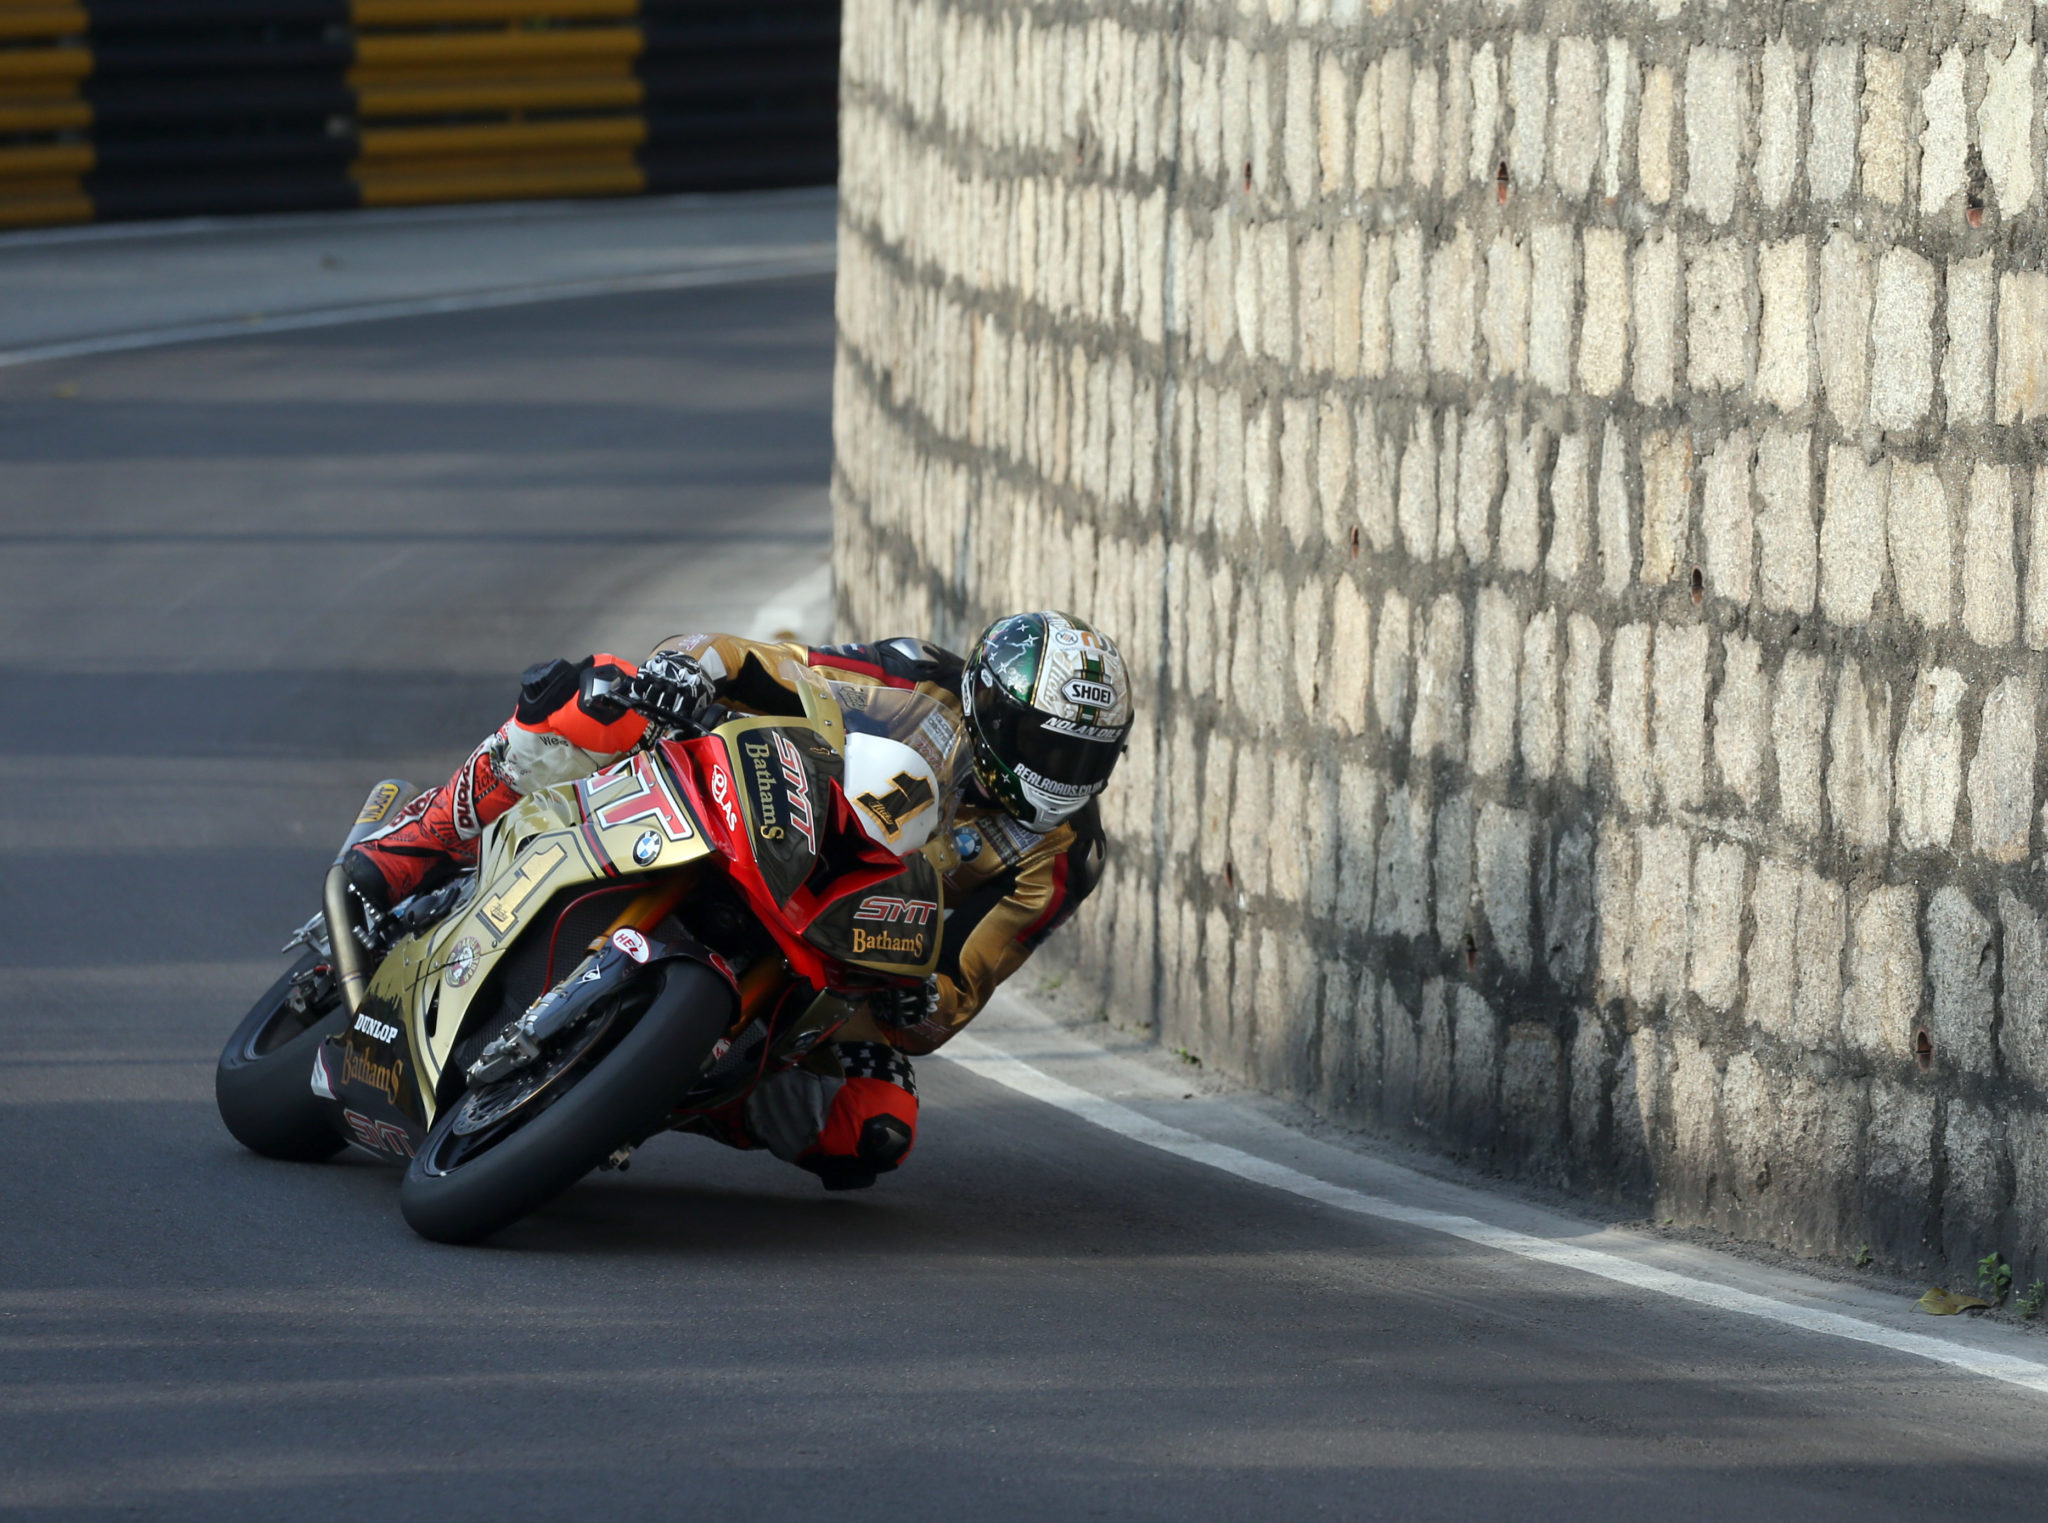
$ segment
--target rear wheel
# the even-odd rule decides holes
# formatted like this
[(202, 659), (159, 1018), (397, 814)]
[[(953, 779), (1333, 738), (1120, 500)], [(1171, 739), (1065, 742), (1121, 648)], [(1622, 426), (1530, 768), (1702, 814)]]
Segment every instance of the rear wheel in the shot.
[(326, 1036), (343, 1030), (348, 1017), (329, 976), (324, 977), (324, 990), (314, 983), (317, 959), (309, 952), (260, 997), (225, 1045), (216, 1070), (216, 1105), (227, 1128), (242, 1145), (264, 1156), (291, 1161), (320, 1161), (344, 1148), (331, 1106), (314, 1094), (310, 1081), (315, 1052)]
[(526, 1216), (602, 1163), (622, 1144), (634, 1143), (660, 1129), (734, 1016), (731, 986), (710, 970), (687, 960), (660, 963), (527, 1068), (503, 1080), (468, 1091), (444, 1108), (407, 1170), (400, 1196), (404, 1218), (421, 1236), (447, 1243), (473, 1243)]

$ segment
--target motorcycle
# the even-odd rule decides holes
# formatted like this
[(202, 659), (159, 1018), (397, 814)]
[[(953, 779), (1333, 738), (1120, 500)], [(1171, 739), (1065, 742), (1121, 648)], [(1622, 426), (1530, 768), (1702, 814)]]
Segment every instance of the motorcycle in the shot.
[[(351, 1147), (403, 1168), (400, 1208), (414, 1230), (437, 1242), (474, 1243), (529, 1214), (594, 1170), (625, 1167), (636, 1147), (663, 1130), (700, 1126), (837, 1034), (871, 1034), (867, 995), (932, 973), (940, 951), (952, 813), (969, 774), (960, 722), (943, 705), (913, 691), (830, 682), (792, 659), (782, 670), (803, 712), (760, 716), (716, 709), (697, 724), (651, 723), (640, 745), (610, 767), (527, 796), (482, 834), (477, 868), (381, 913), (351, 891), (340, 864), (348, 849), (394, 815), (409, 790), (395, 779), (374, 787), (326, 878), (322, 908), (282, 950), (301, 953), (230, 1037), (217, 1066), (217, 1104), (229, 1131), (246, 1147), (271, 1158), (318, 1162)], [(647, 713), (661, 712), (625, 677), (609, 696)]]

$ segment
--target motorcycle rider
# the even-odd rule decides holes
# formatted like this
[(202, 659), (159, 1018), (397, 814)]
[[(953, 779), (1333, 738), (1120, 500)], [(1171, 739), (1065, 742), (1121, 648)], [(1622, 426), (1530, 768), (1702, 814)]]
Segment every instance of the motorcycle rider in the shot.
[[(1116, 645), (1085, 622), (1063, 612), (1041, 611), (997, 618), (962, 657), (913, 636), (819, 649), (708, 633), (665, 641), (640, 667), (610, 653), (542, 663), (524, 672), (515, 713), (444, 784), (413, 799), (393, 821), (352, 849), (345, 866), (354, 890), (381, 911), (475, 863), (481, 831), (531, 791), (588, 775), (632, 749), (654, 717), (688, 724), (715, 704), (755, 714), (800, 714), (802, 703), (778, 670), (793, 657), (832, 681), (912, 689), (938, 701), (963, 722), (972, 751), (973, 780), (957, 811), (953, 842), (960, 861), (946, 873), (947, 918), (937, 974), (918, 985), (882, 994), (802, 1065), (757, 1086), (739, 1114), (705, 1117), (693, 1127), (737, 1147), (761, 1147), (818, 1175), (828, 1189), (859, 1188), (900, 1164), (914, 1143), (918, 1101), (909, 1057), (931, 1053), (968, 1023), (991, 995), (1078, 906), (1099, 882), (1105, 851), (1096, 800), (1124, 749), (1132, 721), (1129, 680)], [(637, 698), (632, 709), (609, 694), (624, 677)]]

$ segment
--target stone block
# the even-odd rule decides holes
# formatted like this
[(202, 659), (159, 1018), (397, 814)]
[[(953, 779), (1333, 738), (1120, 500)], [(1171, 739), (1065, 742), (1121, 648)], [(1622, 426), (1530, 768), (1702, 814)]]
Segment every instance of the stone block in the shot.
[(1563, 1137), (1563, 1054), (1557, 1034), (1540, 1021), (1517, 1021), (1507, 1028), (1500, 1061), (1500, 1110), (1504, 1142), (1523, 1170), (1559, 1151)]
[(1408, 135), (1409, 151), (1408, 177), (1412, 185), (1424, 189), (1432, 187), (1437, 179), (1440, 148), (1440, 79), (1434, 66), (1424, 65), (1416, 69), (1410, 90)]
[(1970, 808), (1972, 848), (1976, 853), (1999, 863), (2020, 863), (2027, 860), (2035, 791), (2037, 698), (2032, 675), (2018, 674), (2006, 678), (1987, 696), (1982, 711), (1977, 748), (1968, 771), (1966, 792)]
[(1732, 215), (1742, 176), (1748, 106), (1746, 81), (1750, 59), (1735, 50), (1703, 45), (1692, 47), (1687, 64), (1684, 111), (1687, 140), (1688, 183), (1685, 204), (1715, 224), (1727, 222)]
[(1842, 965), (1846, 934), (1845, 894), (1841, 886), (1809, 869), (1800, 869), (1796, 960), (1798, 971), (1794, 1003), (1794, 1029), (1800, 1044), (1809, 1050), (1829, 1050), (1839, 1043), (1843, 987)]
[(2025, 594), (2025, 639), (2028, 646), (2037, 651), (2048, 647), (2048, 466), (2037, 466), (2033, 479), (2027, 580)]
[(1819, 561), (1812, 505), (1811, 434), (1771, 428), (1764, 433), (1757, 449), (1756, 486), (1761, 505), (1756, 522), (1759, 546), (1759, 592), (1765, 609), (1803, 614), (1813, 610)]
[(1648, 733), (1648, 677), (1651, 631), (1648, 624), (1632, 623), (1615, 630), (1609, 654), (1608, 753), (1617, 803), (1630, 814), (1647, 814), (1651, 803), (1653, 778)]
[(1739, 390), (1747, 386), (1750, 321), (1747, 260), (1742, 242), (1731, 238), (1701, 245), (1693, 251), (1687, 270), (1688, 330), (1688, 383), (1694, 391)]
[(2024, 1286), (2048, 1275), (2048, 1116), (2039, 1111), (2014, 1111), (2007, 1113), (2006, 1124), (2014, 1181), (2010, 1215), (2010, 1246), (2016, 1281)]
[(1698, 848), (1693, 865), (1688, 988), (1709, 1008), (1723, 1013), (1734, 1008), (1741, 994), (1741, 935), (1746, 904), (1748, 868), (1746, 851), (1737, 843), (1705, 841)]
[(1819, 263), (1819, 303), (1817, 327), (1820, 376), (1828, 409), (1840, 427), (1853, 432), (1861, 427), (1866, 399), (1872, 292), (1868, 255), (1849, 233), (1838, 228), (1821, 247)]
[(1644, 200), (1660, 207), (1670, 200), (1673, 187), (1672, 138), (1675, 115), (1676, 93), (1673, 72), (1661, 65), (1653, 65), (1644, 72), (1637, 117), (1637, 183)]
[(1890, 752), (1891, 684), (1877, 677), (1866, 678), (1855, 660), (1848, 660), (1841, 668), (1830, 727), (1826, 787), (1828, 806), (1835, 829), (1849, 848), (1877, 852), (1889, 842), (1891, 805)]
[(1610, 595), (1618, 595), (1628, 589), (1633, 576), (1632, 507), (1625, 475), (1626, 442), (1616, 422), (1610, 418), (1604, 427), (1596, 493), (1601, 585)]
[(1544, 852), (1540, 870), (1539, 898), (1543, 957), (1551, 978), (1563, 989), (1576, 989), (1585, 975), (1593, 930), (1595, 899), (1594, 835), (1583, 823), (1575, 823), (1557, 832), (1554, 847)]
[(1501, 99), (1499, 61), (1491, 41), (1480, 46), (1472, 57), (1470, 67), (1471, 131), (1468, 161), (1469, 178), (1479, 183), (1493, 180), (1498, 156)]
[(1932, 466), (1904, 460), (1895, 463), (1887, 507), (1887, 536), (1896, 591), (1902, 611), (1929, 629), (1942, 629), (1950, 621), (1954, 575), (1954, 518), (1943, 484)]
[(1466, 178), (1470, 151), (1471, 97), (1470, 71), (1472, 50), (1470, 40), (1457, 36), (1448, 46), (1443, 91), (1443, 108), (1440, 153), (1444, 193), (1453, 194)]
[(1925, 1243), (1934, 1209), (1936, 1095), (1927, 1090), (1878, 1079), (1872, 1083), (1863, 1180), (1863, 1216), (1869, 1236), (1876, 1242)]
[(1722, 440), (1704, 461), (1701, 523), (1702, 569), (1707, 589), (1717, 596), (1744, 606), (1750, 600), (1753, 577), (1754, 520), (1750, 494), (1751, 439), (1747, 430), (1739, 430)]
[(1559, 394), (1570, 392), (1571, 359), (1570, 348), (1577, 281), (1575, 265), (1577, 240), (1569, 225), (1539, 222), (1531, 231), (1532, 279), (1530, 298), (1529, 369), (1530, 380)]
[(1351, 78), (1342, 55), (1333, 50), (1322, 54), (1316, 78), (1316, 155), (1321, 196), (1338, 199), (1349, 192), (1351, 181), (1351, 132), (1354, 107)]
[(1805, 239), (1796, 238), (1758, 245), (1758, 272), (1762, 314), (1758, 334), (1758, 353), (1755, 392), (1759, 399), (1788, 413), (1804, 406), (1811, 394), (1813, 370), (1811, 323), (1808, 311), (1809, 249)]
[(2048, 416), (2048, 273), (2008, 270), (2000, 274), (1998, 283), (1995, 421), (2002, 425)]
[(1643, 436), (1641, 459), (1643, 489), (1641, 581), (1647, 585), (1664, 585), (1679, 579), (1689, 563), (1690, 488), (1692, 456), (1690, 433), (1682, 430), (1653, 430)]
[[(1385, 376), (1392, 361), (1392, 327), (1390, 310), (1395, 264), (1393, 237), (1381, 234), (1363, 246), (1357, 319), (1359, 338), (1357, 373), (1372, 379)], [(1345, 240), (1338, 239), (1339, 279), (1341, 284)], [(1336, 348), (1340, 358), (1344, 351), (1340, 337)]]
[(1531, 961), (1530, 892), (1532, 829), (1528, 813), (1489, 802), (1480, 809), (1476, 826), (1475, 845), (1480, 906), (1492, 937), (1495, 954), (1516, 973), (1527, 974)]
[(1999, 1114), (1981, 1103), (1951, 1100), (1944, 1115), (1943, 1152), (1946, 1164), (1942, 1202), (1944, 1255), (1961, 1268), (1974, 1263), (1988, 1244), (2001, 1242), (2007, 1159), (2004, 1121)]
[[(1326, 392), (1318, 401), (1316, 425), (1316, 493), (1324, 537), (1332, 546), (1345, 543), (1349, 525), (1355, 522), (1351, 492), (1352, 467), (1354, 458), (1353, 417), (1343, 397)], [(1133, 500), (1142, 506), (1149, 504), (1149, 494), (1133, 493)]]
[(1404, 548), (1412, 559), (1426, 562), (1434, 557), (1438, 530), (1437, 473), (1435, 419), (1430, 409), (1418, 409), (1413, 418), (1413, 425), (1401, 454), (1397, 482), (1396, 514)]
[(1499, 417), (1489, 408), (1483, 408), (1469, 417), (1459, 458), (1456, 500), (1456, 537), (1459, 545), (1473, 565), (1484, 564), (1490, 553), (1492, 508), (1501, 486), (1504, 445)]
[(1374, 926), (1376, 880), (1379, 862), (1379, 831), (1381, 819), (1382, 779), (1373, 768), (1353, 758), (1346, 758), (1339, 771), (1337, 803), (1335, 913), (1341, 926), (1362, 933)]
[(1399, 1131), (1419, 1125), (1418, 1106), (1421, 1063), (1421, 1040), (1417, 1015), (1397, 998), (1391, 981), (1382, 986), (1380, 1021), (1382, 1045), (1381, 1115), (1384, 1124)]
[(1355, 735), (1365, 733), (1372, 645), (1369, 607), (1356, 582), (1347, 575), (1335, 579), (1331, 603), (1330, 682), (1323, 696), (1323, 712), (1340, 734)]
[(1799, 161), (1800, 129), (1799, 56), (1789, 41), (1781, 35), (1764, 46), (1761, 59), (1761, 89), (1755, 176), (1759, 197), (1767, 208), (1781, 207), (1794, 189)]
[(1651, 1004), (1663, 999), (1678, 999), (1685, 991), (1689, 922), (1691, 842), (1684, 831), (1675, 826), (1642, 826), (1637, 831), (1637, 848), (1640, 866), (1634, 896), (1629, 965), (1629, 993), (1638, 1003)]
[(1388, 797), (1386, 817), (1380, 832), (1374, 900), (1374, 928), (1382, 935), (1416, 938), (1429, 934), (1430, 857), (1432, 816), (1427, 799), (1404, 786), (1394, 789)]
[(1579, 379), (1582, 389), (1597, 396), (1612, 396), (1619, 392), (1625, 374), (1629, 337), (1630, 294), (1627, 237), (1618, 229), (1588, 227), (1582, 234), (1585, 294), (1579, 352)]
[(1967, 61), (1962, 47), (1950, 46), (1922, 90), (1922, 117), (1925, 124), (1920, 135), (1920, 209), (1922, 216), (1933, 216), (1964, 191), (1969, 140), (1965, 94)]
[(1872, 372), (1869, 401), (1871, 420), (1881, 427), (1896, 430), (1913, 428), (1925, 417), (1933, 401), (1933, 325), (1936, 290), (1935, 267), (1906, 249), (1892, 248), (1879, 259), (1871, 336)]
[(1634, 351), (1633, 394), (1638, 402), (1648, 405), (1671, 401), (1674, 393), (1677, 357), (1679, 246), (1676, 235), (1662, 228), (1649, 234), (1636, 248), (1632, 272)]
[(1557, 610), (1547, 607), (1531, 617), (1523, 633), (1518, 718), (1524, 774), (1533, 780), (1549, 779), (1556, 769), (1558, 758), (1557, 657)]
[(1883, 458), (1867, 462), (1857, 447), (1837, 445), (1829, 451), (1820, 539), (1820, 605), (1824, 614), (1841, 625), (1868, 622), (1885, 570), (1885, 514), (1890, 462)]
[(1428, 327), (1431, 368), (1437, 372), (1461, 378), (1471, 377), (1475, 311), (1475, 273), (1476, 251), (1471, 230), (1460, 227), (1452, 238), (1435, 250), (1431, 262)]
[(1615, 1057), (1610, 1047), (1608, 1031), (1596, 1010), (1580, 1009), (1570, 1047), (1568, 1096), (1571, 1153), (1583, 1165), (1604, 1170), (1611, 1163), (1607, 1147), (1611, 1128), (1610, 1087), (1614, 1079)]
[(1613, 37), (1606, 40), (1606, 86), (1603, 104), (1604, 149), (1602, 156), (1602, 189), (1609, 202), (1617, 199), (1622, 192), (1628, 111), (1638, 76), (1633, 56), (1627, 42), (1623, 38)]
[(1567, 620), (1568, 649), (1563, 676), (1563, 717), (1561, 737), (1561, 765), (1567, 779), (1582, 786), (1589, 781), (1593, 766), (1601, 754), (1600, 672), (1603, 640), (1600, 628), (1588, 615), (1574, 612)]
[(1546, 433), (1539, 427), (1531, 426), (1524, 432), (1519, 414), (1508, 418), (1506, 439), (1507, 479), (1501, 502), (1497, 560), (1505, 570), (1525, 572), (1536, 569), (1541, 548), (1542, 519), (1538, 496), (1538, 474), (1546, 452)]
[(1417, 636), (1415, 717), (1411, 732), (1411, 751), (1418, 756), (1439, 752), (1453, 760), (1463, 760), (1464, 742), (1462, 677), (1465, 665), (1464, 609), (1457, 597), (1446, 592), (1434, 600)]
[(1513, 114), (1508, 139), (1508, 161), (1512, 183), (1533, 189), (1543, 181), (1546, 140), (1547, 109), (1550, 98), (1547, 40), (1539, 35), (1517, 31), (1510, 46), (1508, 65), (1508, 103)]
[(1987, 78), (1983, 98), (1978, 110), (1978, 129), (1983, 167), (1994, 191), (1998, 212), (2005, 217), (2016, 216), (2029, 205), (2035, 192), (2036, 160), (2033, 145), (2036, 57), (2033, 43), (2021, 37), (2002, 54), (1995, 46), (1986, 52)]
[(1393, 280), (1387, 291), (1389, 369), (1394, 375), (1419, 376), (1423, 369), (1427, 264), (1425, 244), (1420, 229), (1410, 226), (1396, 232), (1393, 242)]
[(1899, 1061), (1910, 1057), (1919, 1016), (1923, 974), (1918, 931), (1918, 894), (1910, 883), (1875, 887), (1856, 901), (1851, 914), (1848, 981), (1844, 991), (1841, 1022), (1845, 1043), (1872, 1058)]
[(1947, 848), (1951, 842), (1962, 776), (1960, 708), (1967, 684), (1953, 669), (1924, 667), (1917, 675), (1901, 729), (1895, 770), (1898, 816), (1898, 843), (1903, 849)]
[(1704, 792), (1704, 757), (1706, 710), (1706, 669), (1710, 632), (1704, 624), (1680, 625), (1664, 624), (1657, 631), (1652, 666), (1652, 761), (1664, 804), (1673, 811), (1695, 807)]
[(1451, 1107), (1460, 1131), (1467, 1137), (1484, 1138), (1494, 1132), (1498, 1122), (1499, 1026), (1492, 1009), (1477, 991), (1461, 984), (1451, 990), (1450, 1010), (1453, 1033)]
[(1751, 902), (1752, 933), (1748, 951), (1748, 990), (1745, 1011), (1748, 1021), (1767, 1036), (1782, 1042), (1795, 1042), (1794, 1003), (1797, 985), (1797, 928), (1799, 893), (1799, 868), (1776, 858), (1766, 858), (1758, 864)]
[(1554, 102), (1551, 118), (1550, 166), (1554, 184), (1569, 197), (1583, 196), (1590, 186), (1599, 155), (1601, 127), (1601, 52), (1599, 44), (1591, 38), (1563, 37), (1557, 43)]
[(1545, 569), (1550, 577), (1563, 583), (1575, 579), (1585, 562), (1589, 543), (1591, 516), (1588, 489), (1587, 439), (1583, 433), (1571, 433), (1560, 437), (1550, 482), (1552, 533)]
[(1469, 756), (1472, 770), (1481, 777), (1505, 772), (1513, 756), (1518, 667), (1522, 628), (1522, 617), (1511, 596), (1495, 586), (1481, 586), (1476, 602), (1472, 659), (1473, 699)]
[(1435, 821), (1433, 869), (1434, 926), (1439, 952), (1446, 954), (1462, 952), (1473, 921), (1473, 858), (1475, 818), (1470, 794), (1458, 793), (1445, 800), (1438, 808)]
[(2014, 562), (2014, 513), (2011, 473), (2008, 467), (1980, 462), (1971, 472), (1962, 569), (1963, 626), (1980, 645), (1997, 646), (2011, 643), (2016, 636), (2017, 590)]
[(1854, 174), (1859, 107), (1857, 92), (1857, 48), (1847, 43), (1826, 45), (1815, 51), (1811, 80), (1812, 118), (1807, 163), (1809, 192), (1816, 201), (1835, 201), (1849, 194)]
[(1530, 262), (1527, 241), (1515, 230), (1503, 228), (1495, 237), (1487, 253), (1485, 302), (1481, 317), (1481, 336), (1487, 345), (1488, 369), (1495, 378), (1510, 379), (1524, 374), (1528, 358), (1528, 317), (1530, 293)]
[(1772, 720), (1772, 741), (1778, 764), (1779, 808), (1782, 821), (1796, 834), (1810, 838), (1818, 835), (1820, 828), (1822, 741), (1827, 715), (1824, 656), (1794, 649), (1786, 654), (1776, 682)]
[(1747, 809), (1755, 809), (1762, 795), (1767, 687), (1761, 667), (1761, 649), (1757, 642), (1740, 636), (1726, 636), (1723, 641), (1722, 677), (1713, 706), (1713, 755), (1721, 786), (1735, 794)]
[(1862, 99), (1863, 117), (1859, 146), (1861, 162), (1861, 190), (1864, 195), (1885, 205), (1896, 206), (1904, 201), (1909, 148), (1904, 56), (1875, 45), (1866, 45), (1863, 55), (1864, 87)]
[(1934, 891), (1927, 908), (1928, 976), (1932, 994), (1928, 1026), (1937, 1064), (1949, 1069), (1990, 1075), (1994, 1068), (1993, 1047), (1994, 993), (1997, 977), (1997, 957), (1992, 927), (1963, 890), (1952, 884)]
[(1383, 596), (1373, 651), (1372, 688), (1374, 711), (1382, 730), (1397, 746), (1405, 736), (1408, 707), (1412, 615), (1408, 599), (1397, 591), (1389, 590)]
[(1633, 832), (1611, 819), (1600, 820), (1594, 863), (1594, 893), (1596, 940), (1596, 992), (1602, 1000), (1627, 997), (1634, 911), (1636, 840)]
[(2034, 907), (2008, 890), (2001, 890), (1999, 900), (2003, 965), (2000, 1041), (2007, 1071), (2016, 1079), (2038, 1091), (2048, 1090), (2048, 927)]

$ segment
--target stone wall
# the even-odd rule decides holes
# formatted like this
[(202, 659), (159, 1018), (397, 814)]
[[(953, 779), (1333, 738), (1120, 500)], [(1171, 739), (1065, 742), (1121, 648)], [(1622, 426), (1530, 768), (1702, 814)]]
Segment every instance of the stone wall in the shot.
[(958, 642), (996, 609), (1065, 605), (1119, 636), (1140, 679), (1142, 722), (1106, 808), (1116, 863), (1067, 939), (1069, 975), (1173, 1046), (1346, 1119), (1792, 1248), (1941, 1267), (2002, 1247), (2027, 1277), (2048, 1273), (2048, 951), (2035, 776), (2048, 615), (2048, 206), (2042, 178), (2048, 84), (2031, 4), (1429, 4), (1406, 0), (1187, 1), (848, 0), (844, 51), (836, 494), (841, 626), (850, 634), (929, 629)]

